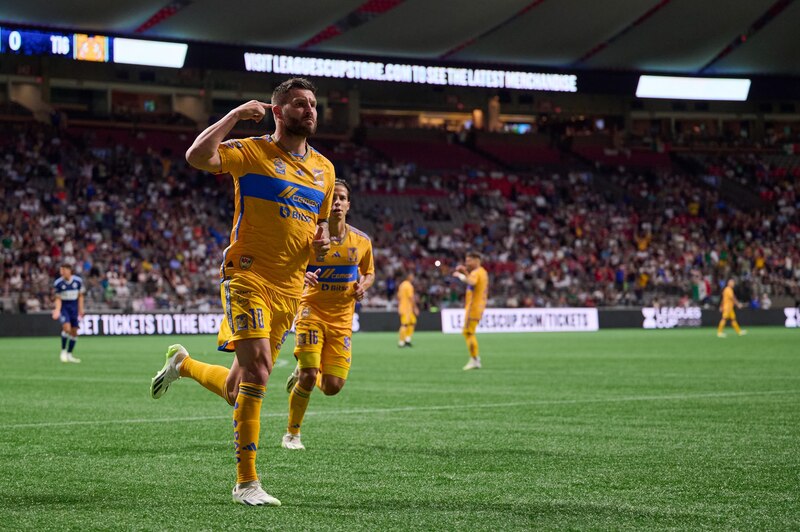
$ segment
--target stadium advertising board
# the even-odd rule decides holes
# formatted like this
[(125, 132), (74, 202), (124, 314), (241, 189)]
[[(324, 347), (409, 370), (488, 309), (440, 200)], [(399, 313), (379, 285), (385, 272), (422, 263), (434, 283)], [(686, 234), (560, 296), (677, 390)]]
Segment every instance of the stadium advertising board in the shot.
[(174, 314), (86, 314), (80, 322), (80, 335), (100, 335), (105, 336), (128, 335), (158, 335), (181, 334), (216, 334), (224, 317), (223, 313), (178, 313)]
[(245, 70), (253, 72), (258, 72), (377, 81), (426, 84), (463, 87), (499, 88), (541, 91), (568, 92), (577, 92), (577, 75), (561, 74), (448, 67), (448, 66), (426, 66), (415, 64), (399, 64), (348, 59), (337, 59), (314, 57), (291, 56), (276, 54), (244, 52)]
[(791, 307), (784, 309), (784, 313), (786, 318), (785, 323), (786, 328), (800, 328), (800, 307)]
[(661, 307), (657, 308), (650, 307), (646, 308), (642, 308), (642, 314), (644, 319), (642, 325), (643, 329), (667, 329), (679, 327), (700, 327), (702, 323), (702, 310), (698, 307)]
[[(596, 308), (535, 308), (513, 309), (494, 308), (486, 309), (477, 329), (477, 333), (528, 332), (587, 332), (599, 330), (598, 312)], [(464, 325), (464, 309), (443, 309), (441, 318), (442, 324), (442, 333), (461, 333)]]

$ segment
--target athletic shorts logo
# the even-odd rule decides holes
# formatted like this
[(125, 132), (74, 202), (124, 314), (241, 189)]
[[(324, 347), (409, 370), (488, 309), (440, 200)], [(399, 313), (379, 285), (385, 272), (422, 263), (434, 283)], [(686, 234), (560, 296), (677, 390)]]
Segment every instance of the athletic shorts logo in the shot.
[(301, 313), (301, 317), (304, 318), (305, 318), (309, 317), (310, 313), (310, 308), (306, 307), (304, 307)]
[(247, 330), (249, 325), (248, 321), (249, 317), (248, 314), (240, 314), (235, 317), (236, 331)]
[(351, 347), (351, 339), (349, 336), (345, 336), (344, 339), (344, 349), (349, 351)]
[(276, 173), (281, 175), (285, 175), (286, 171), (286, 165), (284, 161), (280, 158), (276, 157), (273, 161)]
[(299, 346), (303, 346), (307, 344), (307, 334), (305, 333), (297, 333), (296, 338), (296, 344)]
[(251, 267), (253, 262), (253, 258), (249, 256), (241, 256), (239, 260), (239, 265), (242, 270), (246, 270), (250, 268)]

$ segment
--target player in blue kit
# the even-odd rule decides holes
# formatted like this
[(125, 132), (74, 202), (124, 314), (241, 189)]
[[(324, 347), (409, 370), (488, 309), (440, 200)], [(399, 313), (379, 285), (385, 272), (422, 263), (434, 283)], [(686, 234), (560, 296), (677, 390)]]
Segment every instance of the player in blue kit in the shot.
[(54, 282), (55, 298), (55, 307), (52, 313), (52, 319), (59, 320), (62, 325), (61, 340), (62, 349), (60, 355), (61, 362), (79, 363), (80, 359), (74, 357), (73, 352), (77, 339), (80, 319), (84, 314), (84, 295), (85, 289), (81, 277), (73, 274), (73, 267), (69, 264), (62, 264), (59, 269), (60, 277)]

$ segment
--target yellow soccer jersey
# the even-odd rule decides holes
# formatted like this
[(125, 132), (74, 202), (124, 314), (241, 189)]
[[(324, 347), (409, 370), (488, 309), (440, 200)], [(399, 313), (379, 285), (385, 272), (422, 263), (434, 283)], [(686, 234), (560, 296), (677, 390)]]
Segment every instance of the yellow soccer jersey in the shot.
[(405, 280), (398, 286), (398, 313), (405, 315), (413, 313), (414, 305), (414, 288), (412, 282)]
[(467, 287), (465, 308), (467, 318), (474, 319), (480, 319), (487, 305), (488, 293), (488, 273), (483, 267), (479, 267), (468, 274), (468, 283)]
[(319, 282), (315, 287), (306, 286), (301, 301), (299, 313), (299, 319), (319, 319), (332, 327), (351, 328), (355, 305), (354, 283), (358, 281), (360, 275), (375, 274), (371, 241), (367, 235), (347, 224), (347, 233), (340, 243), (331, 242), (331, 249), (321, 261), (312, 256), (306, 270), (311, 271), (322, 270), (318, 276)]
[(328, 218), (331, 209), (335, 172), (331, 162), (310, 146), (303, 157), (288, 153), (276, 144), (268, 134), (262, 137), (229, 140), (221, 144), (218, 150), (221, 160), (221, 171), (233, 175), (235, 198), (234, 218), (229, 247), (225, 250), (221, 272), (223, 277), (239, 271), (251, 271), (262, 277), (267, 284), (281, 293), (294, 297), (301, 296), (304, 282), (304, 274), (318, 220)]
[(723, 312), (728, 312), (733, 310), (735, 297), (733, 288), (727, 287), (723, 289), (722, 298), (722, 306)]

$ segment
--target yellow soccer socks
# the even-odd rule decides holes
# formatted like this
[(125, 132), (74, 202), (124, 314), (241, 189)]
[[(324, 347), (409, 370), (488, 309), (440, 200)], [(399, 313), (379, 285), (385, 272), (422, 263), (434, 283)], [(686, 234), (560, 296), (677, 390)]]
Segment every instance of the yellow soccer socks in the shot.
[[(300, 428), (310, 399), (311, 391), (303, 388), (297, 382), (289, 395), (289, 409), (288, 426), (287, 430), (290, 434), (297, 435), (300, 433)], [(321, 378), (321, 372), (317, 375)]]
[(479, 348), (477, 338), (473, 335), (466, 336), (466, 341), (469, 353), (472, 358), (479, 358)]
[(242, 382), (239, 387), (239, 391), (234, 406), (233, 418), (234, 438), (234, 444), (237, 472), (237, 483), (259, 480), (256, 470), (256, 455), (259, 441), (260, 423), (260, 411), (266, 387), (262, 385)]
[(195, 360), (187, 356), (180, 365), (179, 371), (181, 377), (187, 377), (196, 381), (204, 387), (228, 401), (225, 384), (230, 370), (222, 366), (213, 365)]

